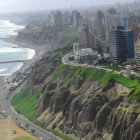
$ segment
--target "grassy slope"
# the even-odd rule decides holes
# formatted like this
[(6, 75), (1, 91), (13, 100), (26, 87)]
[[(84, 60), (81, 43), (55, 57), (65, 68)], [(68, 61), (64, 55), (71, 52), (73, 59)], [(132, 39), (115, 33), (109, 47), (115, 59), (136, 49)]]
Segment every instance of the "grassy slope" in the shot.
[[(82, 75), (87, 80), (97, 80), (101, 82), (102, 84), (106, 84), (111, 80), (113, 80), (129, 88), (133, 88), (139, 86), (139, 80), (137, 79), (131, 79), (127, 77), (125, 77), (113, 72), (107, 72), (104, 70), (97, 69), (95, 68), (79, 67), (71, 66), (67, 66), (62, 64), (60, 65), (56, 68), (56, 70), (52, 80), (53, 81), (55, 82), (59, 80), (59, 73), (60, 73), (62, 69), (67, 69), (69, 72), (70, 76), (69, 80), (65, 81), (64, 86), (64, 87), (74, 80), (74, 78), (78, 75)], [(53, 79), (56, 78), (55, 80)]]
[[(17, 94), (13, 99), (11, 103), (19, 113), (25, 116), (30, 120), (40, 126), (46, 129), (46, 126), (40, 122), (37, 121), (35, 115), (35, 108), (36, 102), (41, 93), (41, 89), (39, 89), (37, 93), (32, 97), (29, 97), (31, 91), (31, 87), (32, 86), (28, 85)], [(69, 44), (61, 50), (62, 49), (59, 49), (55, 51), (52, 52), (51, 55), (58, 63), (61, 63), (61, 60), (65, 53), (70, 51), (72, 48), (73, 47)], [(56, 131), (52, 130), (48, 130), (58, 136), (64, 140), (73, 140), (73, 139), (66, 135), (61, 133), (61, 132)], [(53, 77), (52, 78), (51, 82), (54, 82), (58, 80), (59, 78), (59, 73), (62, 67), (62, 65), (59, 65), (56, 69), (56, 70)], [(42, 68), (42, 69), (39, 74), (42, 74), (49, 71), (52, 66), (50, 64), (47, 66)]]
[[(57, 82), (59, 79), (59, 73), (60, 73), (62, 69), (68, 69), (70, 73), (70, 77), (68, 81), (67, 81), (61, 86), (63, 87), (67, 87), (69, 83), (71, 83), (75, 77), (79, 74), (83, 75), (84, 76), (86, 80), (99, 80), (102, 84), (106, 84), (111, 80), (113, 80), (129, 88), (135, 88), (134, 92), (133, 93), (129, 98), (130, 99), (136, 99), (140, 100), (140, 84), (139, 79), (133, 79), (119, 75), (119, 74), (112, 72), (105, 72), (104, 70), (100, 70), (95, 68), (88, 68), (84, 67), (80, 68), (72, 66), (66, 66), (62, 64), (61, 65), (61, 60), (64, 55), (72, 49), (73, 48), (67, 47), (63, 48), (65, 49), (60, 49), (55, 51), (51, 53), (51, 55), (60, 65), (56, 67), (56, 70), (51, 81), (52, 82)], [(114, 65), (113, 67), (115, 67)]]
[[(113, 80), (125, 86), (130, 88), (134, 88), (133, 92), (132, 90), (132, 95), (128, 98), (131, 99), (139, 99), (140, 101), (140, 87), (139, 80), (137, 79), (131, 79), (120, 75), (113, 72), (106, 72), (103, 70), (98, 69), (94, 68), (81, 67), (67, 66), (62, 64), (61, 61), (62, 57), (67, 53), (72, 50), (72, 45), (70, 44), (61, 49), (57, 49), (59, 50), (54, 51), (50, 54), (51, 56), (58, 64), (50, 82), (56, 82), (58, 81), (60, 77), (59, 76), (60, 73), (63, 69), (67, 69), (69, 72), (70, 77), (67, 81), (66, 80), (62, 86), (63, 87), (67, 87), (74, 79), (77, 75), (83, 75), (86, 80), (97, 80), (101, 82), (101, 84), (106, 84), (111, 80)], [(34, 122), (36, 121), (35, 114), (35, 105), (37, 100), (41, 93), (41, 89), (38, 90), (38, 91), (33, 97), (29, 98), (30, 90), (31, 90), (31, 86), (27, 86), (20, 92), (16, 95), (12, 101), (12, 104), (14, 104), (17, 111), (18, 111), (23, 115)], [(60, 137), (65, 140), (72, 140), (72, 139), (61, 133), (56, 131), (50, 131), (52, 132)], [(51, 63), (50, 65), (43, 68), (41, 72), (41, 74), (42, 74), (47, 71), (51, 68)]]
[(31, 98), (29, 96), (31, 90), (31, 86), (27, 86), (22, 90), (14, 97), (12, 101), (12, 105), (14, 105), (16, 110), (18, 111), (16, 112), (18, 112), (25, 116), (30, 120), (34, 121), (36, 120), (35, 113), (35, 108), (36, 102), (41, 93), (41, 89), (39, 89), (37, 93)]

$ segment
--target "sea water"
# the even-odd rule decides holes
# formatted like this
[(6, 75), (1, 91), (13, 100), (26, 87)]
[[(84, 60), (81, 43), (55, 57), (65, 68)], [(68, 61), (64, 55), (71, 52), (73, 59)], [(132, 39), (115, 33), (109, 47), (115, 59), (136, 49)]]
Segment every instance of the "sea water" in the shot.
[[(6, 62), (10, 61), (25, 60), (32, 59), (35, 55), (35, 50), (27, 48), (22, 48), (17, 46), (17, 45), (10, 43), (5, 42), (3, 39), (4, 38), (8, 37), (12, 35), (17, 35), (17, 30), (25, 28), (22, 26), (16, 25), (10, 22), (11, 21), (6, 21), (0, 20), (0, 62)], [(16, 62), (12, 63), (6, 63), (0, 64), (0, 76), (9, 76), (16, 72), (18, 70), (23, 66), (23, 63), (21, 62)]]

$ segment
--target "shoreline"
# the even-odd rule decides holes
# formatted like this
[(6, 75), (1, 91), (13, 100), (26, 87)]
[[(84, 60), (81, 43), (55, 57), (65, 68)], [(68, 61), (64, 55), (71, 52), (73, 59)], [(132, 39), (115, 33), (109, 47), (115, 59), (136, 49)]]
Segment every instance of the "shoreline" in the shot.
[[(44, 45), (36, 45), (31, 43), (25, 42), (20, 42), (16, 40), (17, 35), (13, 35), (3, 39), (5, 42), (14, 44), (21, 48), (27, 48), (35, 50), (35, 56), (31, 59), (30, 59), (23, 61), (23, 66), (18, 70), (16, 72), (9, 76), (0, 76), (0, 85), (1, 83), (0, 90), (2, 94), (3, 92), (6, 88), (7, 88), (11, 87), (13, 83), (12, 84), (12, 80), (16, 78), (16, 77), (19, 73), (23, 73), (28, 69), (30, 68), (39, 60), (49, 51), (50, 46), (46, 45), (48, 44)], [(1, 97), (1, 93), (0, 95)]]

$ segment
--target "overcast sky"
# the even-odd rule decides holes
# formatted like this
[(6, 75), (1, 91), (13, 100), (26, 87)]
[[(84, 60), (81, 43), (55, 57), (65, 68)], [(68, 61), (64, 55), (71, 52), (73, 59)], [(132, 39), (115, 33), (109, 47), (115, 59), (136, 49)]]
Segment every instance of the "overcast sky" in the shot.
[(135, 1), (133, 0), (0, 0), (0, 12), (10, 12), (21, 11), (38, 10), (50, 9), (63, 8), (70, 7), (71, 4), (74, 7), (83, 6), (96, 5), (100, 5), (119, 2), (124, 2)]

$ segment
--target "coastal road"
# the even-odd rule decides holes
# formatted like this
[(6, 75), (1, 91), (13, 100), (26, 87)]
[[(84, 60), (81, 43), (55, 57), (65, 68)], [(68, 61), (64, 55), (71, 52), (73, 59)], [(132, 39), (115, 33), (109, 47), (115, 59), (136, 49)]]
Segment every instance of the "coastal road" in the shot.
[[(40, 140), (61, 140), (61, 139), (54, 135), (46, 131), (40, 127), (34, 124), (28, 120), (24, 117), (20, 115), (12, 108), (11, 103), (12, 98), (21, 90), (24, 86), (25, 85), (27, 84), (27, 80), (23, 82), (16, 90), (12, 92), (13, 93), (9, 95), (9, 89), (5, 89), (1, 96), (0, 101), (0, 108), (1, 110), (4, 114), (18, 125), (20, 123), (23, 128), (28, 131), (35, 130), (35, 132), (33, 134), (40, 138), (42, 139)], [(27, 126), (28, 123), (28, 128)]]

